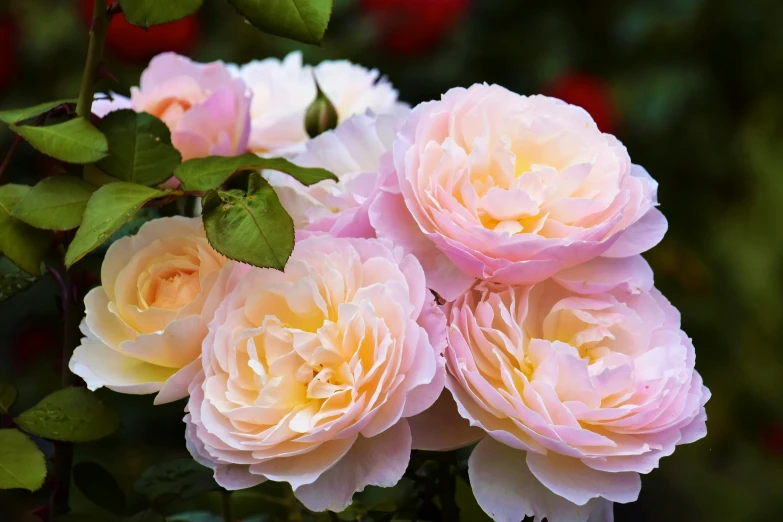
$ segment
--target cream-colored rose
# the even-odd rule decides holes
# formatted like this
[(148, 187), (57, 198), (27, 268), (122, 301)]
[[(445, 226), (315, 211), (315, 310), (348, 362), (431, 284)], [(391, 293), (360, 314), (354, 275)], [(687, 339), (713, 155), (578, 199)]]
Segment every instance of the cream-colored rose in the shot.
[(250, 62), (240, 67), (235, 66), (229, 67), (233, 74), (242, 79), (252, 92), (250, 150), (258, 154), (267, 155), (294, 154), (301, 151), (309, 138), (304, 125), (306, 109), (316, 97), (316, 82), (336, 108), (340, 123), (352, 116), (370, 111), (374, 114), (401, 114), (407, 112), (407, 106), (397, 101), (397, 90), (375, 69), (370, 70), (347, 61), (325, 61), (316, 66), (304, 65), (300, 52), (292, 52), (282, 60), (274, 58)]
[(89, 292), (85, 298), (86, 316), (80, 327), (85, 336), (70, 362), (70, 369), (85, 380), (89, 388), (93, 390), (103, 386), (119, 392), (134, 394), (158, 393), (154, 403), (159, 404), (185, 398), (190, 381), (200, 368), (201, 343), (207, 332), (207, 325), (227, 289), (234, 285), (226, 259), (208, 244), (201, 220), (181, 217), (172, 217), (155, 220), (145, 224), (136, 235), (120, 239), (110, 247), (103, 262), (101, 274), (102, 285)]

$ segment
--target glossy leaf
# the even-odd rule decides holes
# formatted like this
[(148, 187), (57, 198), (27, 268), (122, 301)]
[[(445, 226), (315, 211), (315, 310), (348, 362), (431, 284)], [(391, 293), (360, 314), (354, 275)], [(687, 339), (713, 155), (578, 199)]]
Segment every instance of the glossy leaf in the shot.
[(218, 188), (233, 174), (238, 171), (250, 171), (266, 169), (275, 170), (286, 173), (301, 183), (308, 186), (326, 179), (337, 180), (336, 176), (325, 169), (301, 167), (283, 158), (261, 158), (251, 153), (233, 157), (225, 157), (215, 156), (204, 158), (191, 159), (181, 164), (175, 171), (175, 175), (182, 183), (183, 191), (205, 191)]
[(12, 125), (11, 129), (41, 152), (54, 158), (65, 162), (79, 164), (93, 163), (107, 156), (108, 150), (108, 143), (105, 136), (95, 127), (84, 118), (78, 117), (67, 121), (53, 125), (46, 126)]
[(135, 491), (146, 497), (150, 502), (159, 503), (164, 500), (175, 498), (187, 499), (209, 491), (220, 489), (213, 477), (213, 472), (190, 458), (186, 458), (160, 463), (146, 470), (136, 483), (134, 487)]
[(76, 103), (76, 100), (62, 100), (47, 102), (34, 106), (25, 108), (4, 110), (0, 112), (0, 120), (7, 124), (12, 125), (22, 121), (42, 115), (61, 105), (68, 104), (72, 105)]
[(17, 266), (29, 274), (36, 276), (41, 275), (41, 265), (50, 246), (53, 235), (49, 232), (36, 229), (25, 223), (11, 217), (17, 204), (30, 190), (30, 186), (11, 184), (0, 186), (0, 251)]
[(23, 489), (34, 491), (40, 489), (46, 476), (46, 467), (44, 455), (35, 443), (26, 434), (14, 429), (2, 429), (0, 433), (0, 489)]
[(237, 190), (208, 192), (203, 199), (203, 219), (208, 240), (216, 250), (229, 258), (261, 267), (283, 269), (294, 247), (294, 228), (292, 219), (286, 212), (270, 184), (257, 173), (252, 173), (249, 179), (249, 185), (247, 193)]
[(47, 439), (70, 442), (86, 442), (101, 439), (114, 433), (120, 427), (120, 419), (116, 412), (102, 403), (93, 393), (86, 389), (72, 387), (56, 391), (14, 419), (17, 425), (27, 432)]
[(95, 191), (87, 203), (82, 223), (69, 247), (65, 257), (66, 266), (71, 266), (85, 255), (105, 241), (118, 229), (124, 224), (146, 203), (154, 199), (165, 196), (168, 192), (154, 189), (131, 183), (123, 182), (107, 184)]
[(8, 383), (0, 382), (0, 414), (8, 414), (11, 408), (17, 399), (18, 393), (15, 387)]
[(27, 273), (5, 257), (0, 257), (0, 302), (5, 300), (16, 294), (25, 290), (33, 284), (38, 278)]
[(73, 481), (79, 489), (92, 503), (120, 516), (125, 513), (126, 502), (124, 493), (113, 476), (99, 464), (92, 462), (80, 462), (73, 467)]
[(121, 110), (110, 113), (100, 121), (99, 128), (106, 136), (109, 146), (109, 155), (98, 163), (98, 167), (106, 174), (123, 181), (133, 182), (150, 186), (157, 185), (169, 179), (177, 166), (181, 163), (181, 155), (171, 144), (171, 136), (168, 127), (156, 117), (146, 113), (140, 113), (130, 110)]
[(77, 227), (81, 222), (85, 207), (90, 197), (97, 187), (79, 178), (71, 176), (54, 176), (41, 181), (24, 195), (13, 210), (12, 217), (22, 221), (37, 228), (51, 230), (69, 230)]
[(288, 38), (310, 44), (317, 44), (321, 42), (329, 22), (333, 6), (333, 0), (228, 0), (231, 5), (250, 22), (259, 29), (267, 33)]
[(201, 7), (203, 0), (120, 0), (120, 4), (123, 10), (124, 15), (127, 21), (134, 25), (147, 28), (153, 25), (163, 24), (172, 22), (194, 13)]

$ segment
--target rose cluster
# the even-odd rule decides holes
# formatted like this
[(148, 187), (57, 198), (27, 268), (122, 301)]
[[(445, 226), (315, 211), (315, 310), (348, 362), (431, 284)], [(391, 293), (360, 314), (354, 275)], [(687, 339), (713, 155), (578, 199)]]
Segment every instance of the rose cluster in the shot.
[[(496, 521), (517, 522), (526, 516), (557, 522), (612, 520), (612, 503), (636, 500), (645, 475), (678, 446), (706, 436), (705, 404), (710, 395), (695, 368), (694, 346), (681, 328), (679, 312), (654, 288), (652, 270), (640, 254), (659, 243), (668, 225), (656, 202), (657, 184), (614, 136), (601, 132), (586, 111), (551, 97), (519, 95), (495, 84), (458, 88), (409, 110), (379, 73), (343, 61), (303, 67), (300, 54), (238, 66), (201, 65), (171, 54), (154, 58), (131, 97), (95, 102), (98, 114), (123, 106), (157, 115), (172, 129), (173, 144), (187, 157), (245, 153), (285, 155), (298, 165), (328, 169), (339, 178), (305, 186), (279, 172), (264, 172), (297, 227), (297, 243), (284, 271), (253, 267), (227, 259), (211, 248), (199, 219), (179, 217), (157, 219), (109, 247), (101, 273), (102, 284), (87, 296), (82, 342), (69, 365), (92, 389), (103, 386), (125, 393), (157, 393), (156, 404), (187, 397), (186, 441), (193, 458), (213, 469), (217, 483), (228, 489), (247, 488), (268, 480), (288, 482), (308, 509), (341, 511), (366, 485), (393, 486), (403, 477), (412, 449), (449, 450), (477, 443), (469, 458), (469, 477), (479, 505)], [(338, 109), (339, 126), (312, 139), (304, 131), (304, 112), (316, 93), (316, 82)]]

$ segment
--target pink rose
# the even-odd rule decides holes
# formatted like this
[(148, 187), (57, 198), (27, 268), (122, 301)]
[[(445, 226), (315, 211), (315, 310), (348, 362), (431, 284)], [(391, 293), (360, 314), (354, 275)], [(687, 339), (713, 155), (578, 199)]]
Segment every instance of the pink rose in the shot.
[(203, 64), (193, 62), (187, 58), (173, 53), (163, 53), (152, 59), (148, 68), (142, 73), (140, 86), (131, 88), (131, 100), (114, 94), (113, 101), (95, 101), (92, 111), (101, 117), (114, 109), (131, 108), (138, 112), (146, 112), (159, 118), (167, 124), (172, 134), (172, 143), (180, 152), (184, 160), (212, 155), (225, 156), (239, 155), (247, 151), (250, 131), (250, 117), (251, 95), (242, 79), (234, 78), (223, 62)]
[[(626, 503), (636, 500), (641, 486), (639, 473), (649, 473), (680, 444), (690, 443), (707, 435), (705, 405), (711, 394), (694, 368), (695, 354), (691, 340), (680, 330), (680, 313), (652, 286), (652, 273), (640, 256), (606, 261), (600, 258), (579, 267), (579, 271), (528, 286), (511, 287), (493, 282), (481, 282), (445, 308), (448, 322), (447, 385), (458, 405), (459, 415), (489, 435), (481, 440), (470, 458), (469, 472), (476, 497), (481, 507), (499, 521), (517, 522), (526, 515), (548, 518), (550, 522), (586, 520), (590, 512), (611, 513), (606, 501)], [(434, 435), (426, 446), (455, 447), (454, 439), (440, 443)], [(448, 421), (433, 415), (428, 421), (443, 425)], [(476, 439), (476, 432), (466, 432), (465, 443)], [(591, 521), (605, 520), (594, 515)]]
[(380, 188), (382, 178), (379, 174), (382, 158), (390, 152), (401, 119), (395, 116), (362, 114), (352, 117), (333, 130), (326, 132), (307, 142), (304, 151), (291, 158), (292, 162), (305, 167), (320, 167), (328, 170), (338, 177), (337, 181), (325, 180), (310, 186), (305, 186), (286, 174), (270, 171), (265, 171), (265, 176), (275, 188), (281, 202), (293, 219), (296, 227), (306, 233), (327, 232), (336, 237), (375, 237), (375, 232), (370, 224), (368, 212), (371, 203)]
[(406, 419), (427, 409), (438, 397), (445, 381), (442, 352), (445, 346), (445, 320), (426, 287), (423, 271), (417, 261), (375, 239), (340, 239), (327, 236), (313, 236), (298, 242), (284, 272), (246, 267), (241, 284), (228, 294), (209, 326), (209, 333), (203, 345), (202, 371), (190, 387), (191, 396), (186, 417), (188, 447), (196, 460), (214, 469), (217, 482), (229, 490), (247, 488), (267, 480), (290, 482), (297, 497), (311, 510), (343, 510), (354, 493), (369, 485), (392, 486), (404, 475), (411, 449), (411, 433)]
[(91, 390), (104, 386), (118, 392), (134, 394), (158, 393), (155, 404), (177, 400), (187, 396), (188, 386), (200, 368), (201, 344), (207, 333), (207, 326), (224, 295), (236, 282), (232, 277), (231, 262), (215, 251), (208, 242), (200, 219), (172, 217), (154, 220), (143, 225), (136, 235), (118, 240), (108, 249), (101, 270), (102, 285), (90, 291), (85, 298), (86, 316), (81, 326), (85, 337), (70, 359), (70, 370), (83, 378)]
[(369, 215), (379, 237), (385, 237), (417, 256), (427, 272), (429, 286), (450, 302), (472, 284), (474, 278), (510, 284), (530, 284), (544, 280), (559, 271), (600, 256), (625, 257), (641, 253), (658, 243), (666, 229), (666, 220), (655, 207), (657, 184), (640, 166), (632, 165), (626, 150), (615, 137), (600, 132), (586, 111), (555, 99), (541, 96), (524, 97), (495, 85), (475, 85), (468, 89), (456, 88), (447, 92), (440, 100), (416, 106), (394, 143), (393, 154), (398, 187), (381, 194), (373, 204)]

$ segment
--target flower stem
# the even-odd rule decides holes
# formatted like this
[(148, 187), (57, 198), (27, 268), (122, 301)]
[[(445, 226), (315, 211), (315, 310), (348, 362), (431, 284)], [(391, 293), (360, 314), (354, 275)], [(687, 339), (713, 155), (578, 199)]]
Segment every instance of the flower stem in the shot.
[[(69, 370), (68, 363), (73, 350), (79, 344), (79, 324), (83, 312), (81, 302), (77, 293), (75, 284), (71, 280), (67, 271), (63, 265), (62, 274), (48, 265), (47, 269), (58, 282), (61, 288), (61, 298), (63, 318), (63, 336), (61, 370), (61, 384), (63, 388), (72, 385), (73, 376)], [(71, 470), (73, 458), (73, 448), (71, 443), (58, 441), (55, 445), (55, 489), (53, 499), (54, 508), (57, 514), (69, 512), (69, 505)]]
[(86, 62), (76, 109), (77, 116), (89, 118), (94, 96), (94, 89), (110, 21), (105, 0), (94, 0), (93, 20), (90, 32), (90, 37)]
[(298, 501), (294, 494), (293, 489), (291, 489), (287, 496), (288, 512), (288, 522), (303, 522), (303, 515)]
[(233, 522), (233, 513), (231, 497), (231, 493), (225, 490), (221, 490), (222, 508), (224, 522)]
[(13, 143), (0, 166), (0, 178), (1, 180), (10, 163), (14, 155), (22, 140), (20, 136), (16, 135)]

